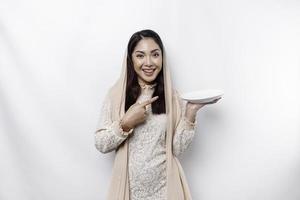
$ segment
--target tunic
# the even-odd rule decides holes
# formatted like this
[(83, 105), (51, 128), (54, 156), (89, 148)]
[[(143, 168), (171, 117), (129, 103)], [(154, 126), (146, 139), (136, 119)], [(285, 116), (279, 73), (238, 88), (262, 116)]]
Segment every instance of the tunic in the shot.
[[(167, 117), (166, 114), (152, 114), (151, 104), (146, 106), (147, 118), (142, 124), (137, 125), (129, 136), (122, 136), (122, 129), (118, 121), (110, 122), (108, 118), (110, 110), (110, 101), (106, 98), (103, 103), (101, 113), (100, 119), (95, 136), (95, 145), (98, 150), (103, 153), (107, 153), (116, 149), (125, 139), (129, 139), (128, 160), (130, 199), (133, 200), (166, 200), (166, 138)], [(185, 107), (187, 102), (181, 99), (181, 106), (183, 110), (179, 124), (175, 131), (175, 134), (173, 138), (173, 154), (178, 157), (184, 152), (192, 142), (195, 132), (197, 122), (191, 123), (185, 116)], [(137, 101), (141, 102), (152, 98), (155, 84), (151, 85), (144, 85), (142, 88), (141, 94), (138, 98)]]

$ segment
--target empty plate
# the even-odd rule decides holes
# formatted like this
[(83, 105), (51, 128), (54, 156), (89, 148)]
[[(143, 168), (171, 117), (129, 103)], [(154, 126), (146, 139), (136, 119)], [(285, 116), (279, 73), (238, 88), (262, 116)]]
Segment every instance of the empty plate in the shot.
[(194, 103), (205, 103), (210, 102), (221, 97), (224, 94), (223, 91), (214, 89), (204, 89), (206, 90), (202, 90), (185, 93), (181, 95), (181, 98), (189, 102)]

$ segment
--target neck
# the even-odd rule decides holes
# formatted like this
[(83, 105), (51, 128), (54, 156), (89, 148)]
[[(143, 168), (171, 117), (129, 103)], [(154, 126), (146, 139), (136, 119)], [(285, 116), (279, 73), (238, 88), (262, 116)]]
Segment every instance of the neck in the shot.
[(149, 89), (153, 88), (158, 84), (154, 82), (150, 83), (139, 82), (140, 87), (143, 89), (149, 88)]

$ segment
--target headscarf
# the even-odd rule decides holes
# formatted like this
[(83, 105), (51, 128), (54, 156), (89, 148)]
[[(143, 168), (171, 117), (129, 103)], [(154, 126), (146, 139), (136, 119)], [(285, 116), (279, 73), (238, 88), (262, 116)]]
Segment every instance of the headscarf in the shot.
[[(172, 146), (173, 136), (178, 125), (182, 111), (180, 104), (180, 97), (177, 91), (173, 88), (170, 71), (167, 65), (166, 51), (163, 48), (163, 64), (164, 84), (165, 100), (167, 120), (166, 140), (167, 180), (166, 184), (167, 190), (167, 200), (192, 200), (187, 182), (181, 165), (178, 159), (172, 154)], [(112, 175), (107, 197), (107, 200), (130, 200), (128, 166), (128, 138), (115, 150), (115, 158), (112, 171)], [(116, 82), (110, 89), (108, 93), (111, 103), (111, 121), (119, 121), (125, 113), (126, 86), (127, 80), (127, 50), (126, 48), (124, 55), (121, 74), (119, 78)]]

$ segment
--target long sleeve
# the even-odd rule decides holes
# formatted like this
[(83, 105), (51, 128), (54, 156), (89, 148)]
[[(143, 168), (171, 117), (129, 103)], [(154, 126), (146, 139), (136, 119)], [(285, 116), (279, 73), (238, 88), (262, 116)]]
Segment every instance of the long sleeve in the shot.
[(186, 103), (188, 102), (181, 99), (180, 105), (183, 111), (181, 116), (180, 121), (176, 129), (175, 134), (173, 140), (173, 154), (177, 157), (179, 156), (188, 148), (192, 141), (195, 133), (197, 122), (197, 120), (196, 119), (194, 123), (188, 120), (185, 115), (186, 109)]
[(128, 136), (121, 135), (123, 131), (120, 125), (119, 121), (111, 121), (111, 110), (110, 108), (111, 104), (109, 99), (107, 95), (104, 100), (101, 108), (100, 117), (98, 121), (97, 126), (95, 133), (95, 146), (99, 151), (103, 153), (107, 153), (112, 151), (118, 147)]

